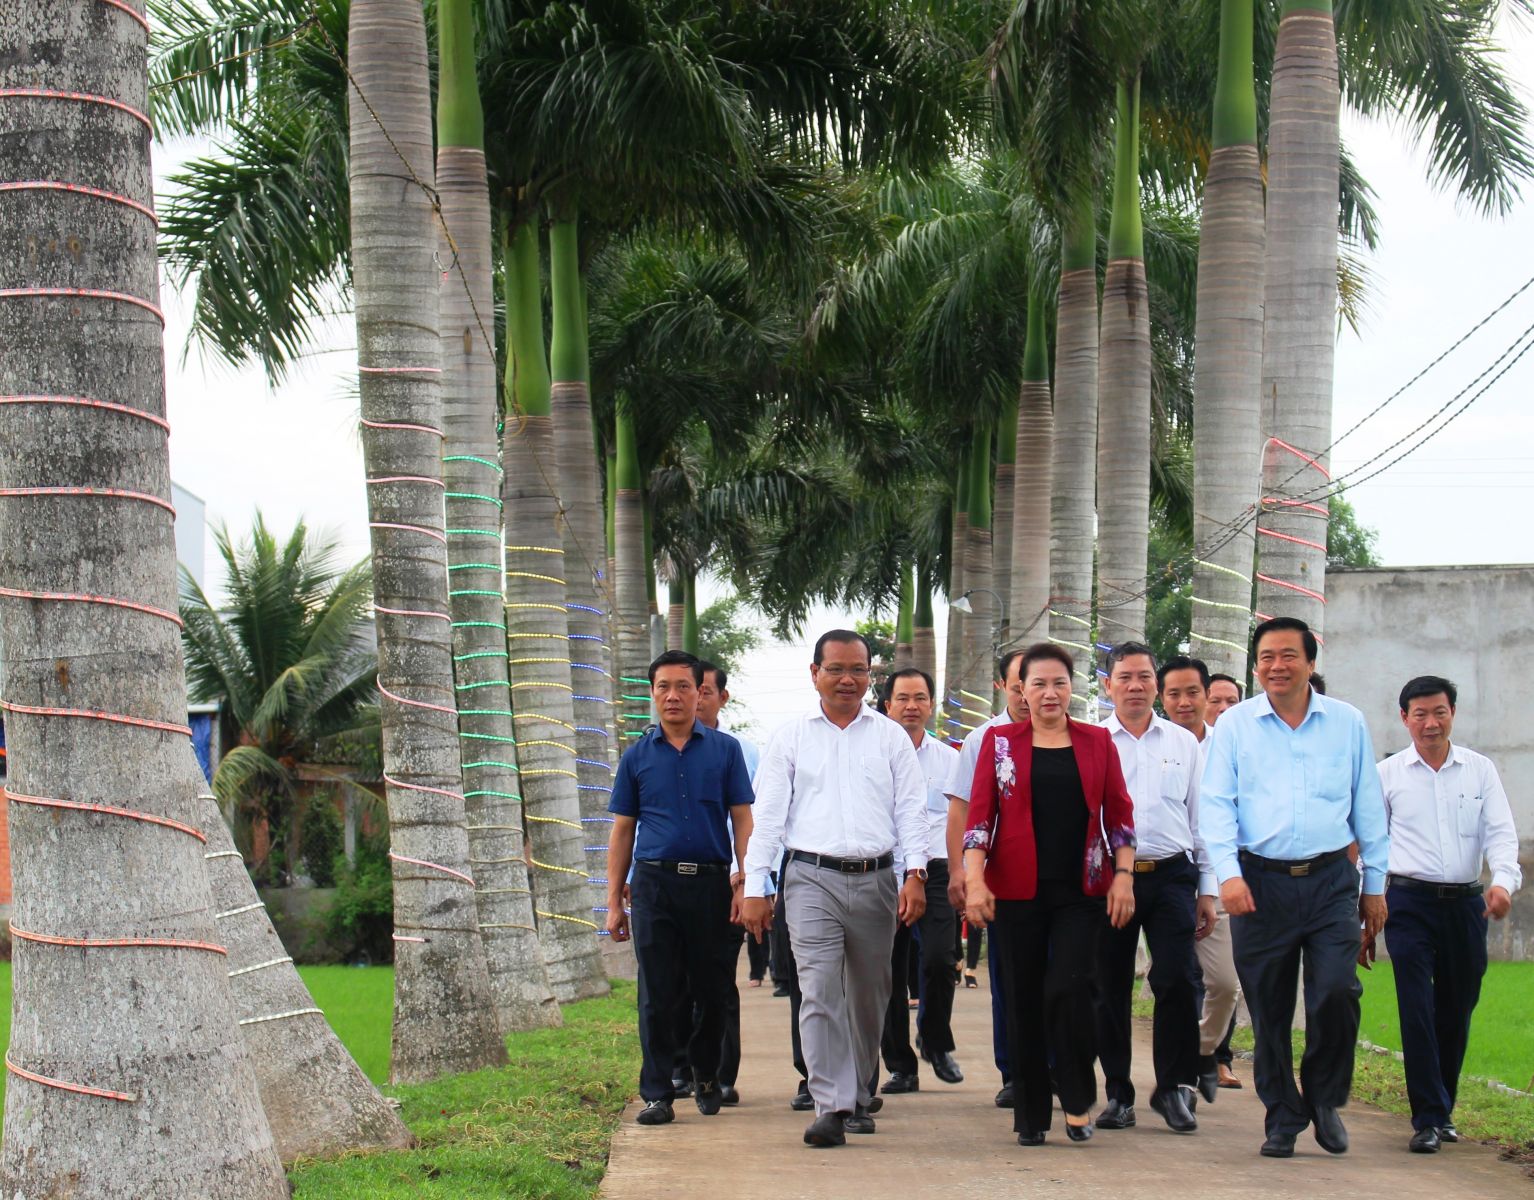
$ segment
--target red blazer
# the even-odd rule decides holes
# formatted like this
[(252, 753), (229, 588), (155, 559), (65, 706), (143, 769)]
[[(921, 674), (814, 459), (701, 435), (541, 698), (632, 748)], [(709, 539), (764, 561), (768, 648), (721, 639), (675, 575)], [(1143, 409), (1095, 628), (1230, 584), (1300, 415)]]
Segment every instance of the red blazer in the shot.
[[(986, 850), (985, 880), (989, 889), (998, 899), (1031, 900), (1037, 892), (1037, 857), (1032, 817), (1031, 774), (1033, 735), (1031, 721), (994, 726), (983, 737), (973, 783), (964, 848)], [(1088, 836), (1084, 847), (1082, 887), (1087, 896), (1106, 896), (1113, 877), (1112, 850), (1135, 845), (1132, 801), (1124, 780), (1120, 759), (1107, 728), (1068, 721), (1088, 814)]]

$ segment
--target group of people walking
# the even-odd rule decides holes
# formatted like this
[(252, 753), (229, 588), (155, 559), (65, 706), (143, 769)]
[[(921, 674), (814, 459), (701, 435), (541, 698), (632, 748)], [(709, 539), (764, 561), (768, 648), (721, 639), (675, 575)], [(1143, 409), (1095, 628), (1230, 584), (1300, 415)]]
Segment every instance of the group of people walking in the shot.
[[(1240, 1083), (1230, 1066), (1229, 1035), (1243, 994), (1254, 1027), (1253, 1083), (1267, 1113), (1261, 1155), (1288, 1158), (1307, 1127), (1325, 1151), (1341, 1154), (1360, 1012), (1359, 965), (1369, 967), (1382, 933), (1393, 961), (1413, 1129), (1408, 1148), (1428, 1154), (1454, 1139), (1454, 1097), (1486, 959), (1487, 918), (1503, 918), (1521, 881), (1511, 809), (1491, 761), (1451, 741), (1457, 689), (1436, 675), (1410, 679), (1398, 701), (1411, 746), (1377, 764), (1364, 716), (1316, 685), (1317, 640), (1301, 620), (1275, 617), (1253, 632), (1254, 695), (1186, 655), (1158, 664), (1149, 646), (1126, 642), (1108, 654), (1106, 692), (1113, 713), (1099, 726), (1070, 717), (1074, 659), (1049, 642), (1009, 652), (997, 665), (1006, 708), (953, 747), (929, 733), (934, 681), (915, 667), (895, 671), (869, 706), (870, 648), (861, 634), (835, 629), (816, 641), (811, 669), (817, 704), (775, 732), (752, 771), (755, 747), (717, 729), (718, 702), (698, 718), (699, 688), (723, 692), (722, 672), (679, 651), (662, 654), (649, 669), (659, 722), (624, 753), (612, 796), (608, 932), (634, 941), (639, 968), (642, 1125), (671, 1122), (680, 1089), (708, 1116), (736, 1100), (740, 1007), (734, 979), (743, 936), (759, 944), (774, 929), (793, 1009), (793, 1057), (803, 1080), (791, 1106), (814, 1114), (802, 1140), (821, 1148), (874, 1132), (884, 1095), (919, 1089), (904, 983), (909, 956), (920, 955), (918, 1049), (939, 1081), (962, 1081), (951, 1028), (957, 916), (988, 943), (999, 1107), (1010, 1108), (1019, 1145), (1044, 1145), (1057, 1097), (1069, 1141), (1136, 1125), (1131, 1006), (1142, 936), (1154, 1006), (1149, 1108), (1177, 1134), (1198, 1130), (1197, 1105)], [(1296, 1082), (1290, 1038), (1303, 961), (1305, 1045)], [(890, 1076), (879, 1085), (880, 1046)]]

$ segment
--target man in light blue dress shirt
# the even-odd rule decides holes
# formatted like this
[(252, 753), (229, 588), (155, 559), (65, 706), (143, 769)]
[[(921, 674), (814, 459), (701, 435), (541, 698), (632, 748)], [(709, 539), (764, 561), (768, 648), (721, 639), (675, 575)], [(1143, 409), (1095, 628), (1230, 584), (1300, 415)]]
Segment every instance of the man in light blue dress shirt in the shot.
[[(1350, 1091), (1362, 993), (1356, 966), (1361, 944), (1360, 925), (1371, 940), (1385, 921), (1384, 882), (1389, 853), (1386, 815), (1369, 732), (1358, 709), (1317, 693), (1310, 684), (1317, 652), (1317, 639), (1302, 620), (1279, 617), (1258, 624), (1253, 636), (1255, 676), (1263, 692), (1227, 711), (1216, 724), (1202, 783), (1201, 828), (1232, 927), (1235, 963), (1254, 1023), (1256, 1089), (1267, 1110), (1264, 1157), (1291, 1157), (1297, 1135), (1314, 1122), (1317, 1143), (1333, 1154), (1347, 1151), (1347, 1134), (1338, 1113)], [(1292, 1071), (1291, 1029), (1302, 951), (1305, 970), (1306, 1044), (1297, 1088)], [(1363, 875), (1362, 898), (1348, 848), (1356, 841)]]

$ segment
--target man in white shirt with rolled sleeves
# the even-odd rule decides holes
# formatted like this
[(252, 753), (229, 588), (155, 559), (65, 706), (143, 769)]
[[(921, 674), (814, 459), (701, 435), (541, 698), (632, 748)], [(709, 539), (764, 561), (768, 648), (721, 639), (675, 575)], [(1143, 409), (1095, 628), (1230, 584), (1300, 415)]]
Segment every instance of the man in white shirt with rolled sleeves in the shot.
[[(1414, 1132), (1408, 1148), (1417, 1153), (1435, 1153), (1443, 1141), (1458, 1141), (1452, 1114), (1473, 1012), (1487, 965), (1487, 920), (1505, 918), (1521, 881), (1517, 836), (1508, 799), (1491, 760), (1450, 741), (1458, 697), (1455, 685), (1443, 677), (1423, 676), (1409, 680), (1400, 693), (1399, 708), (1413, 745), (1378, 763), (1390, 834), (1384, 934), (1391, 959), (1398, 1002), (1406, 1079)], [(1481, 883), (1483, 859), (1493, 873), (1489, 887)], [(1365, 967), (1373, 956), (1372, 941), (1360, 955)]]
[[(772, 923), (772, 906), (765, 897), (767, 875), (782, 846), (786, 851), (780, 884), (803, 996), (799, 1027), (816, 1117), (804, 1134), (805, 1144), (820, 1147), (844, 1145), (846, 1132), (873, 1133), (876, 1104), (869, 1088), (877, 1070), (880, 1035), (891, 985), (890, 952), (896, 921), (913, 924), (924, 912), (928, 830), (924, 774), (910, 739), (900, 726), (862, 704), (869, 680), (870, 655), (867, 640), (853, 631), (832, 630), (817, 641), (810, 673), (820, 700), (814, 711), (779, 728), (764, 753), (756, 781), (756, 820), (745, 860), (744, 924), (758, 938)], [(897, 857), (907, 865), (904, 883), (898, 884), (891, 869)]]

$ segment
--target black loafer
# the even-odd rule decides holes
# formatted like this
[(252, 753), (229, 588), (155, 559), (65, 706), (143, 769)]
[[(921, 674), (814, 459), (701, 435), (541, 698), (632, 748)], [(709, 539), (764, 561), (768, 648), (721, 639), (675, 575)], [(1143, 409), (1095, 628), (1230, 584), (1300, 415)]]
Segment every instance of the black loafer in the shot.
[(845, 1120), (849, 1114), (841, 1112), (830, 1112), (817, 1117), (806, 1129), (803, 1138), (806, 1145), (822, 1148), (845, 1145)]
[(1006, 1082), (998, 1091), (994, 1098), (994, 1103), (997, 1108), (1009, 1109), (1014, 1107), (1014, 1085)]
[(845, 1132), (849, 1134), (870, 1135), (876, 1133), (876, 1124), (867, 1107), (858, 1105), (852, 1115), (843, 1119), (843, 1127)]
[(1348, 1151), (1349, 1145), (1348, 1135), (1336, 1108), (1319, 1107), (1312, 1110), (1312, 1116), (1315, 1139), (1323, 1149), (1332, 1154), (1342, 1154)]
[(915, 1073), (893, 1072), (889, 1078), (880, 1088), (881, 1093), (888, 1094), (905, 1094), (919, 1091), (919, 1078)]
[(694, 1081), (673, 1076), (672, 1083), (676, 1098), (687, 1098), (694, 1095)]
[(1045, 1132), (1018, 1132), (1017, 1137), (1017, 1142), (1020, 1146), (1031, 1147), (1044, 1146), (1046, 1138)]
[(643, 1125), (658, 1125), (673, 1122), (674, 1114), (672, 1102), (664, 1100), (649, 1100), (636, 1117), (636, 1123)]
[(1196, 1131), (1198, 1127), (1197, 1119), (1189, 1109), (1181, 1087), (1154, 1091), (1150, 1100), (1150, 1107), (1164, 1118), (1169, 1128), (1178, 1133), (1190, 1133)]
[(695, 1086), (694, 1093), (695, 1102), (700, 1112), (706, 1116), (718, 1115), (722, 1104), (722, 1093), (718, 1084), (713, 1081), (698, 1081)]
[(935, 1075), (943, 1082), (949, 1084), (958, 1084), (963, 1082), (963, 1074), (956, 1060), (951, 1052), (945, 1051), (922, 1055), (931, 1066)]
[(1446, 1143), (1456, 1143), (1460, 1141), (1460, 1136), (1454, 1124), (1450, 1123), (1437, 1128), (1441, 1142)]
[(796, 1093), (790, 1102), (791, 1109), (795, 1111), (812, 1111), (814, 1107), (814, 1100), (808, 1089), (807, 1082), (801, 1079)]
[(878, 1095), (873, 1095), (866, 1105), (860, 1107), (870, 1114), (876, 1114), (881, 1111), (884, 1104), (882, 1097)]
[(1277, 1132), (1268, 1135), (1260, 1149), (1260, 1154), (1265, 1157), (1276, 1158), (1289, 1158), (1293, 1156), (1295, 1147), (1295, 1135), (1291, 1133)]
[(1214, 1103), (1217, 1098), (1219, 1087), (1219, 1076), (1217, 1068), (1206, 1072), (1199, 1072), (1197, 1089), (1207, 1103)]
[(731, 1107), (736, 1106), (740, 1103), (740, 1095), (735, 1087), (728, 1085), (720, 1085), (720, 1101), (722, 1105)]
[(1082, 1125), (1075, 1125), (1066, 1120), (1065, 1125), (1066, 1134), (1070, 1141), (1081, 1143), (1092, 1139), (1094, 1132), (1094, 1126), (1090, 1121)]
[(1127, 1105), (1117, 1100), (1110, 1100), (1101, 1115), (1097, 1119), (1096, 1124), (1099, 1129), (1119, 1130), (1134, 1127), (1136, 1123), (1136, 1117), (1133, 1105)]
[(1409, 1143), (1409, 1150), (1413, 1153), (1427, 1154), (1436, 1153), (1441, 1147), (1441, 1136), (1439, 1130), (1433, 1127), (1427, 1127), (1415, 1133)]

